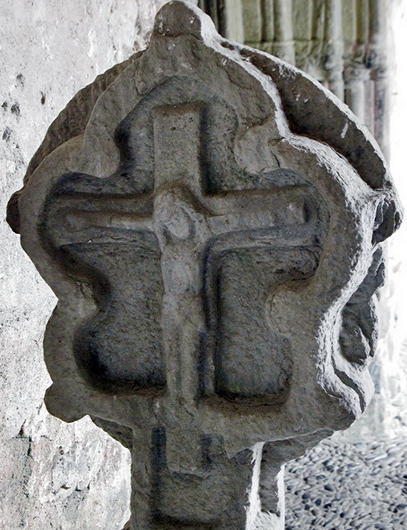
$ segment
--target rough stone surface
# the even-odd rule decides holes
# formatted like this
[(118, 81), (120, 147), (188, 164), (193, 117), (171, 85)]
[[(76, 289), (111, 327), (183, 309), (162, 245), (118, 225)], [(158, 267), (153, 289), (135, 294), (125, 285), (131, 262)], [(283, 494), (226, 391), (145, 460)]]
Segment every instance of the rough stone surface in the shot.
[[(344, 101), (369, 129), (390, 161), (399, 192), (403, 195), (404, 167), (403, 133), (405, 118), (403, 98), (405, 82), (398, 86), (397, 79), (401, 79), (405, 70), (405, 40), (404, 36), (405, 0), (377, 0), (373, 2), (348, 0), (323, 1), (317, 0), (250, 0), (212, 1), (200, 0), (198, 5), (211, 15), (220, 33), (226, 37), (281, 57), (318, 80)], [(404, 430), (407, 424), (403, 411), (407, 410), (406, 361), (405, 332), (401, 323), (405, 320), (403, 295), (406, 289), (404, 283), (405, 276), (403, 250), (406, 235), (401, 231), (390, 242), (388, 257), (388, 280), (385, 287), (380, 293), (380, 308), (381, 332), (378, 343), (378, 353), (370, 368), (376, 390), (375, 402), (364, 415), (362, 424), (351, 433), (348, 439), (355, 439), (356, 431), (362, 436), (381, 436), (384, 429), (388, 435)]]
[(380, 243), (394, 232), (400, 221), (397, 200), (385, 164), (373, 139), (340, 102), (305, 75), (266, 54), (228, 43), (216, 33), (210, 20), (190, 4), (171, 2), (158, 14), (149, 48), (99, 79), (94, 85), (77, 96), (55, 122), (29, 168), (24, 189), (10, 202), (9, 223), (21, 233), (23, 246), (59, 299), (45, 335), (45, 356), (53, 383), (45, 400), (51, 413), (69, 422), (90, 414), (96, 423), (131, 449), (133, 459), (132, 530), (184, 528), (254, 529), (283, 528), (280, 467), (334, 431), (347, 427), (365, 408), (373, 392), (368, 366), (375, 349), (376, 327), (373, 298), (384, 277)]
[(350, 443), (351, 442), (336, 437), (325, 441), (301, 458), (287, 465), (285, 474), (286, 492), (286, 530), (320, 529), (339, 530), (354, 528), (360, 530), (404, 530), (407, 526), (407, 441), (405, 437), (400, 438)]
[(51, 0), (17, 0), (13, 2), (1, 2), (0, 35), (2, 63), (0, 71), (0, 165), (1, 193), (0, 300), (0, 525), (2, 529), (28, 528), (32, 530), (56, 529), (67, 530), (121, 529), (127, 518), (130, 493), (129, 456), (126, 450), (86, 419), (73, 425), (67, 425), (45, 412), (43, 397), (50, 380), (44, 364), (42, 346), (44, 330), (55, 303), (55, 298), (19, 245), (5, 220), (7, 196), (20, 188), (29, 162), (45, 135), (48, 127), (68, 101), (84, 86), (93, 81), (96, 76), (146, 45), (146, 33), (151, 30), (154, 14), (164, 1), (94, 0), (62, 2)]
[(43, 407), (35, 417), (24, 425), (18, 435), (1, 443), (0, 456), (2, 463), (2, 482), (4, 486), (1, 490), (0, 498), (1, 528), (76, 529), (86, 529), (101, 528), (121, 530), (128, 512), (128, 479), (125, 467), (128, 462), (123, 450), (119, 444), (115, 444), (98, 433), (87, 418), (68, 428), (49, 415)]

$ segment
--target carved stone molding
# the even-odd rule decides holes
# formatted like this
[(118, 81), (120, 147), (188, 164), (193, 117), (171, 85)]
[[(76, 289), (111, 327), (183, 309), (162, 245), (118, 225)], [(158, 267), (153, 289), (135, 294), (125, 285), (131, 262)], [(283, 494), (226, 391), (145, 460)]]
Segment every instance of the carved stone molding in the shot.
[(45, 399), (51, 413), (68, 422), (89, 414), (92, 420), (132, 451), (132, 530), (210, 529), (229, 530), (284, 528), (281, 466), (333, 432), (347, 427), (365, 408), (374, 389), (367, 368), (375, 351), (376, 324), (373, 296), (384, 279), (380, 243), (394, 232), (400, 221), (398, 200), (382, 156), (373, 138), (341, 102), (306, 75), (277, 58), (225, 40), (216, 31), (211, 20), (196, 7), (181, 1), (172, 1), (158, 13), (149, 48), (103, 75), (76, 96), (54, 123), (30, 165), (23, 189), (10, 200), (8, 221), (21, 235), (22, 245), (59, 299), (44, 338), (44, 354), (53, 383)]
[(213, 19), (220, 33), (226, 37), (272, 54), (300, 68), (318, 80), (349, 105), (353, 112), (368, 126), (383, 150), (387, 152), (388, 122), (387, 66), (387, 48), (386, 31), (388, 12), (386, 0), (201, 0), (200, 5)]

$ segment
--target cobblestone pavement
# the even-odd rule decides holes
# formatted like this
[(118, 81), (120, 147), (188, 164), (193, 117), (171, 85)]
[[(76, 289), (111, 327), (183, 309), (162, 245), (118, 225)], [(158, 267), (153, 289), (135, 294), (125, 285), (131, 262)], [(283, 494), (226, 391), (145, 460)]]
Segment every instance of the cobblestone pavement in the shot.
[(327, 439), (303, 457), (286, 465), (285, 479), (286, 489), (286, 530), (306, 530), (314, 528), (332, 530), (392, 530), (407, 529), (407, 437), (383, 441), (352, 443)]

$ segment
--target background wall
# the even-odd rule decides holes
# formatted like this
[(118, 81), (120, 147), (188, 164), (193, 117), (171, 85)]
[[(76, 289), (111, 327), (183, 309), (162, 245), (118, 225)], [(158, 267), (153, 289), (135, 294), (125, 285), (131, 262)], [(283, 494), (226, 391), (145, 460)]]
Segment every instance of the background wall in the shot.
[[(389, 242), (388, 253), (388, 281), (382, 296), (383, 308), (388, 313), (383, 317), (381, 354), (384, 359), (381, 381), (381, 397), (383, 401), (382, 428), (388, 434), (407, 434), (407, 306), (406, 300), (407, 286), (407, 211), (405, 211), (405, 219), (400, 229)], [(390, 14), (387, 34), (390, 53), (390, 70), (389, 97), (390, 101), (389, 156), (390, 167), (405, 209), (407, 205), (406, 152), (405, 130), (407, 118), (407, 0), (392, 0), (390, 4)]]
[(45, 325), (56, 302), (54, 295), (39, 276), (5, 221), (6, 204), (12, 192), (20, 188), (27, 165), (53, 120), (79, 89), (93, 81), (96, 76), (145, 46), (145, 35), (151, 26), (156, 11), (165, 0), (34, 0), (7, 0), (1, 3), (0, 36), (2, 62), (0, 72), (0, 177), (1, 181), (0, 210), (0, 389), (0, 527), (6, 529), (28, 528), (32, 530), (70, 530), (121, 529), (128, 518), (129, 480), (129, 456), (124, 449), (86, 419), (71, 425), (64, 424), (47, 413), (42, 403), (44, 393), (50, 382), (43, 360), (42, 339)]

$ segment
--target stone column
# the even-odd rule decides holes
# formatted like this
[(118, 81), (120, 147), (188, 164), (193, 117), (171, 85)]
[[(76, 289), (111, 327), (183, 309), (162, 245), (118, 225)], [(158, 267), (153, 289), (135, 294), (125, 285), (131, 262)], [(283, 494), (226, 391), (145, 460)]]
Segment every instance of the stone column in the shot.
[(210, 14), (222, 35), (270, 53), (300, 68), (322, 83), (350, 107), (355, 114), (366, 124), (377, 140), (382, 149), (388, 154), (388, 81), (386, 28), (388, 23), (388, 11), (385, 0), (239, 0), (239, 3), (201, 1), (200, 6)]
[(319, 84), (279, 59), (221, 38), (209, 17), (190, 3), (172, 0), (158, 12), (149, 47), (107, 72), (78, 94), (54, 122), (28, 168), (24, 187), (9, 201), (8, 222), (21, 236), (21, 244), (59, 299), (45, 333), (44, 354), (53, 383), (46, 393), (48, 411), (69, 423), (89, 414), (94, 422), (132, 451), (131, 530), (217, 529), (222, 530), (283, 529), (282, 466), (335, 431), (349, 426), (366, 408), (373, 390), (368, 368), (375, 350), (376, 320), (372, 297), (383, 281), (381, 244), (401, 223), (398, 200), (381, 153), (354, 116)]

